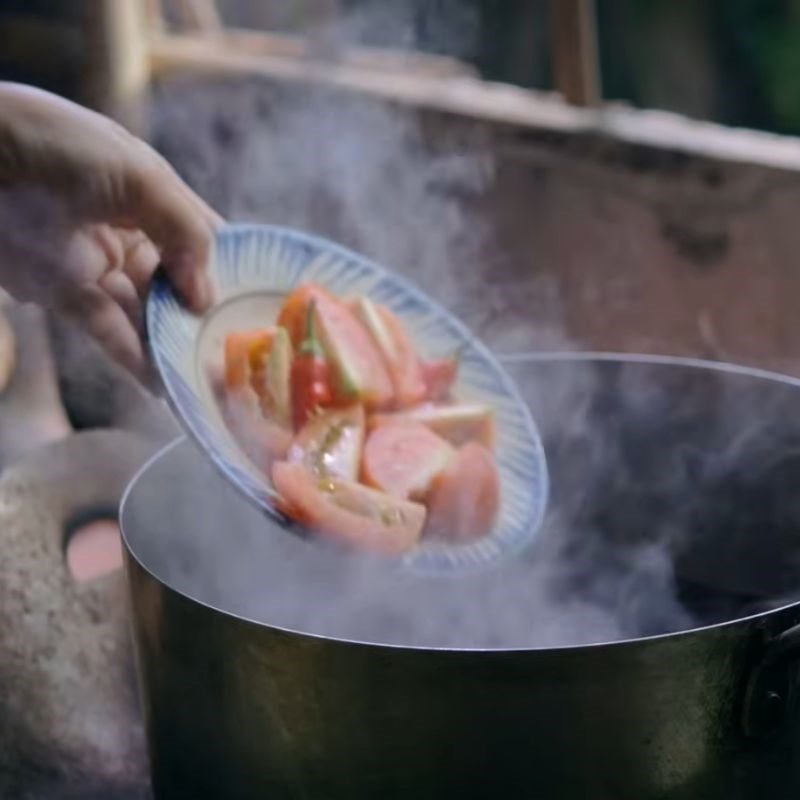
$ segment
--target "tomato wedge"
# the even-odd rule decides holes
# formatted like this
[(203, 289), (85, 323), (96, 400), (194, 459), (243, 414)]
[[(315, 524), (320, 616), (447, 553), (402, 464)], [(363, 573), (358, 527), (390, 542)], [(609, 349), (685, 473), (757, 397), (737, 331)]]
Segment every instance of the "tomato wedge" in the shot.
[(349, 308), (343, 303), (327, 297), (320, 297), (315, 300), (314, 308), (318, 334), (335, 376), (334, 381), (339, 402), (345, 404), (361, 400), (368, 409), (383, 408), (391, 405), (395, 396), (391, 380), (380, 354), (366, 329)]
[(311, 302), (324, 297), (335, 302), (334, 296), (320, 285), (308, 282), (300, 285), (287, 297), (282, 306), (277, 321), (277, 325), (285, 328), (288, 332), (293, 346), (298, 349), (306, 337), (308, 312)]
[(459, 365), (459, 360), (456, 356), (447, 358), (424, 362), (421, 365), (421, 370), (426, 389), (425, 399), (435, 402), (447, 400), (457, 377)]
[(500, 487), (498, 471), (491, 453), (481, 445), (470, 443), (460, 449), (446, 468), (435, 481), (428, 499), (428, 520), (425, 532), (430, 537), (464, 543), (478, 539), (489, 534), (494, 526), (500, 503)]
[(224, 347), (225, 383), (228, 389), (233, 390), (240, 389), (251, 384), (254, 373), (265, 370), (265, 362), (270, 349), (274, 333), (272, 329), (265, 328), (231, 333), (226, 336)]
[(491, 408), (478, 404), (464, 404), (442, 405), (426, 404), (406, 411), (393, 414), (377, 414), (370, 417), (370, 429), (406, 422), (419, 423), (427, 427), (439, 436), (457, 447), (471, 441), (476, 442), (490, 449), (494, 447), (496, 436), (496, 423)]
[(365, 435), (365, 414), (362, 406), (357, 405), (343, 409), (327, 410), (313, 417), (301, 430), (292, 443), (287, 457), (289, 461), (302, 463), (317, 476), (323, 477), (327, 476), (353, 481), (358, 479), (361, 456)]
[(454, 454), (453, 447), (422, 424), (401, 421), (396, 423), (379, 427), (370, 434), (364, 449), (362, 475), (364, 482), (393, 496), (404, 499), (424, 500), (434, 481), (447, 466)]
[(379, 312), (388, 328), (394, 342), (396, 356), (390, 368), (395, 388), (396, 402), (399, 407), (409, 407), (415, 405), (425, 399), (427, 394), (427, 387), (419, 360), (415, 351), (414, 346), (401, 321), (387, 307), (379, 307)]
[(267, 474), (274, 461), (284, 458), (291, 444), (292, 436), (290, 431), (263, 417), (258, 396), (252, 388), (248, 386), (241, 389), (226, 392), (222, 406), (222, 413), (228, 427), (239, 445), (256, 466)]
[(427, 388), (413, 344), (400, 320), (387, 307), (374, 303), (367, 298), (361, 296), (352, 305), (358, 318), (369, 332), (373, 342), (380, 353), (392, 379), (396, 405), (402, 408), (412, 406), (426, 398)]
[(399, 500), (354, 482), (316, 477), (300, 463), (277, 462), (272, 469), (273, 482), (282, 499), (282, 507), (287, 516), (343, 544), (390, 556), (399, 555), (413, 548), (420, 538), (426, 515), (425, 507), (420, 504)]
[[(292, 420), (292, 399), (291, 372), (293, 360), (292, 345), (288, 334), (285, 329), (278, 327), (275, 332), (270, 352), (266, 360), (261, 384), (263, 388), (262, 397), (262, 407), (279, 424), (285, 427), (290, 427)], [(258, 384), (254, 386), (258, 392)]]

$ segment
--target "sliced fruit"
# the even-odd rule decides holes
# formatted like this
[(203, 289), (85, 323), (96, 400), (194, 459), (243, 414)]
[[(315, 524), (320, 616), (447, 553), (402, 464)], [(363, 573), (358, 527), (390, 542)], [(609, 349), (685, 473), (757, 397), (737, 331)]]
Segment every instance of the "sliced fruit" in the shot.
[(289, 335), (285, 328), (278, 327), (275, 333), (271, 349), (267, 360), (265, 373), (266, 393), (269, 399), (268, 411), (280, 425), (287, 427), (291, 425), (292, 411), (290, 376), (292, 366), (293, 350)]
[(368, 409), (383, 408), (391, 405), (394, 395), (392, 383), (381, 357), (368, 332), (352, 312), (341, 302), (320, 296), (315, 302), (314, 311), (316, 319), (316, 329), (335, 374), (336, 391), (341, 402), (363, 401)]
[(304, 283), (299, 286), (287, 297), (282, 306), (277, 321), (277, 325), (286, 329), (295, 348), (299, 348), (305, 336), (307, 327), (307, 316), (308, 308), (312, 301), (323, 297), (330, 300), (334, 300), (333, 295), (321, 286), (314, 283)]
[(393, 496), (403, 499), (424, 500), (428, 494), (434, 481), (449, 463), (455, 452), (449, 443), (435, 434), (426, 426), (416, 422), (399, 421), (376, 428), (368, 437), (363, 456), (362, 475), (364, 482)]
[(397, 357), (391, 371), (395, 385), (396, 400), (400, 407), (410, 407), (425, 400), (427, 395), (427, 387), (420, 362), (413, 343), (401, 321), (388, 309), (380, 306), (379, 311), (393, 338)]
[(374, 303), (366, 297), (359, 297), (355, 303), (356, 314), (369, 332), (381, 355), (390, 375), (393, 385), (396, 404), (402, 408), (412, 406), (425, 399), (427, 389), (414, 347), (401, 322), (388, 308)]
[(379, 307), (368, 298), (363, 296), (349, 302), (348, 306), (359, 319), (364, 324), (385, 360), (388, 366), (397, 359), (397, 352), (394, 339), (385, 322)]
[(309, 421), (295, 438), (288, 452), (288, 461), (303, 464), (319, 477), (331, 477), (354, 481), (358, 479), (361, 456), (365, 435), (365, 414), (362, 406), (355, 405), (348, 408), (323, 411)]
[(394, 414), (377, 414), (371, 417), (369, 423), (371, 429), (404, 421), (409, 421), (421, 423), (456, 447), (471, 441), (476, 442), (490, 449), (494, 447), (496, 436), (496, 425), (493, 413), (489, 407), (478, 404), (466, 404), (438, 405), (430, 404)]
[(426, 388), (425, 399), (434, 402), (447, 400), (457, 377), (459, 365), (459, 360), (456, 356), (447, 358), (424, 362), (420, 365)]
[(317, 532), (345, 544), (391, 556), (399, 555), (413, 548), (420, 538), (426, 515), (425, 507), (420, 504), (399, 500), (354, 482), (316, 477), (300, 463), (277, 462), (272, 469), (273, 482), (282, 499), (282, 508), (287, 515)]
[(239, 445), (256, 466), (268, 474), (273, 462), (285, 457), (292, 440), (292, 432), (263, 416), (258, 396), (250, 386), (226, 393), (222, 407), (222, 411), (227, 425)]
[(459, 450), (449, 464), (434, 482), (428, 501), (428, 519), (425, 530), (425, 536), (463, 543), (473, 541), (489, 534), (493, 529), (500, 503), (500, 485), (498, 471), (491, 453), (481, 445), (469, 443)]
[(271, 346), (274, 330), (265, 328), (231, 333), (227, 335), (224, 345), (225, 381), (227, 388), (234, 390), (250, 385), (254, 370), (258, 370), (262, 364)]

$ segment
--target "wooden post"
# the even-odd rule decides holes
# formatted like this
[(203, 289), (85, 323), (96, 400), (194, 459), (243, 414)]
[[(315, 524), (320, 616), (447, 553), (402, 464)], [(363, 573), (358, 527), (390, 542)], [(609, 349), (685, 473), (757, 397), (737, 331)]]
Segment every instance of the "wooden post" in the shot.
[(84, 64), (83, 101), (88, 105), (114, 118), (141, 136), (145, 129), (144, 107), (150, 76), (150, 59), (146, 8), (142, 0), (99, 0), (87, 4), (83, 19), (86, 44), (86, 60)]
[(144, 9), (148, 33), (153, 34), (162, 34), (166, 32), (166, 24), (161, 0), (144, 0), (145, 7)]
[(173, 0), (175, 9), (179, 16), (181, 25), (187, 29), (196, 32), (206, 34), (216, 34), (222, 31), (222, 22), (214, 0)]
[(340, 14), (339, 0), (313, 0), (306, 11), (307, 37), (310, 50), (318, 57), (335, 59), (342, 57), (341, 42), (338, 38), (336, 30), (336, 23)]
[(550, 0), (552, 34), (551, 41), (553, 69), (556, 88), (568, 103), (578, 106), (593, 107), (600, 105), (601, 96), (594, 0)]

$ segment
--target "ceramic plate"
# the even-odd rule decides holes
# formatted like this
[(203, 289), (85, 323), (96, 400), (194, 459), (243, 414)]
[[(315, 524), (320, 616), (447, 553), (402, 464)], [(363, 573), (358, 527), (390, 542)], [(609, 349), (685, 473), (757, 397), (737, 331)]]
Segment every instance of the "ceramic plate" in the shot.
[(159, 275), (153, 283), (146, 306), (147, 333), (154, 361), (178, 418), (224, 474), (244, 495), (290, 527), (294, 526), (276, 509), (276, 494), (269, 480), (243, 453), (224, 424), (209, 378), (209, 365), (221, 364), (224, 338), (229, 331), (274, 322), (284, 295), (301, 282), (313, 280), (338, 295), (365, 295), (389, 307), (403, 320), (419, 351), (428, 359), (462, 353), (455, 395), (461, 401), (482, 403), (494, 408), (498, 432), (495, 456), (501, 477), (501, 508), (493, 534), (473, 544), (456, 546), (425, 541), (400, 561), (415, 572), (438, 573), (481, 566), (520, 551), (531, 541), (542, 521), (548, 493), (548, 473), (540, 435), (527, 407), (499, 362), (459, 321), (401, 277), (329, 241), (297, 231), (262, 225), (231, 225), (219, 231), (211, 265), (220, 303), (203, 317), (193, 315), (181, 305), (168, 281)]

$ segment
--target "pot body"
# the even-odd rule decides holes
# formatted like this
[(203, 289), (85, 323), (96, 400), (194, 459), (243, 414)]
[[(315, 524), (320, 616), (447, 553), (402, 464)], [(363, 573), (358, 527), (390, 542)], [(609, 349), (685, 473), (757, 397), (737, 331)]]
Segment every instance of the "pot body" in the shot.
[[(780, 635), (800, 622), (798, 604), (683, 633), (587, 646), (504, 650), (433, 649), (361, 643), (302, 633), (245, 619), (220, 605), (212, 589), (203, 597), (181, 588), (181, 573), (192, 570), (192, 555), (159, 572), (167, 541), (192, 525), (181, 519), (216, 514), (219, 537), (232, 536), (243, 514), (259, 517), (215, 476), (189, 442), (172, 447), (146, 468), (129, 491), (123, 510), (127, 566), (155, 792), (159, 799), (343, 798), (591, 798), (595, 800), (795, 797), (800, 791), (800, 721), (794, 701), (796, 674), (793, 642), (780, 644)], [(201, 495), (179, 488), (193, 484), (214, 499), (213, 514)], [(312, 580), (287, 558), (284, 570), (298, 569), (298, 580)], [(155, 509), (168, 486), (172, 502)]]
[[(155, 792), (158, 798), (336, 798), (492, 798), (692, 798), (791, 798), (800, 791), (796, 752), (800, 731), (793, 708), (776, 732), (763, 737), (747, 737), (741, 724), (746, 688), (764, 644), (764, 626), (756, 622), (648, 642), (537, 652), (453, 652), (401, 650), (307, 638), (230, 618), (167, 589), (135, 562), (129, 564)], [(769, 627), (789, 626), (799, 617), (794, 609), (773, 615)]]

